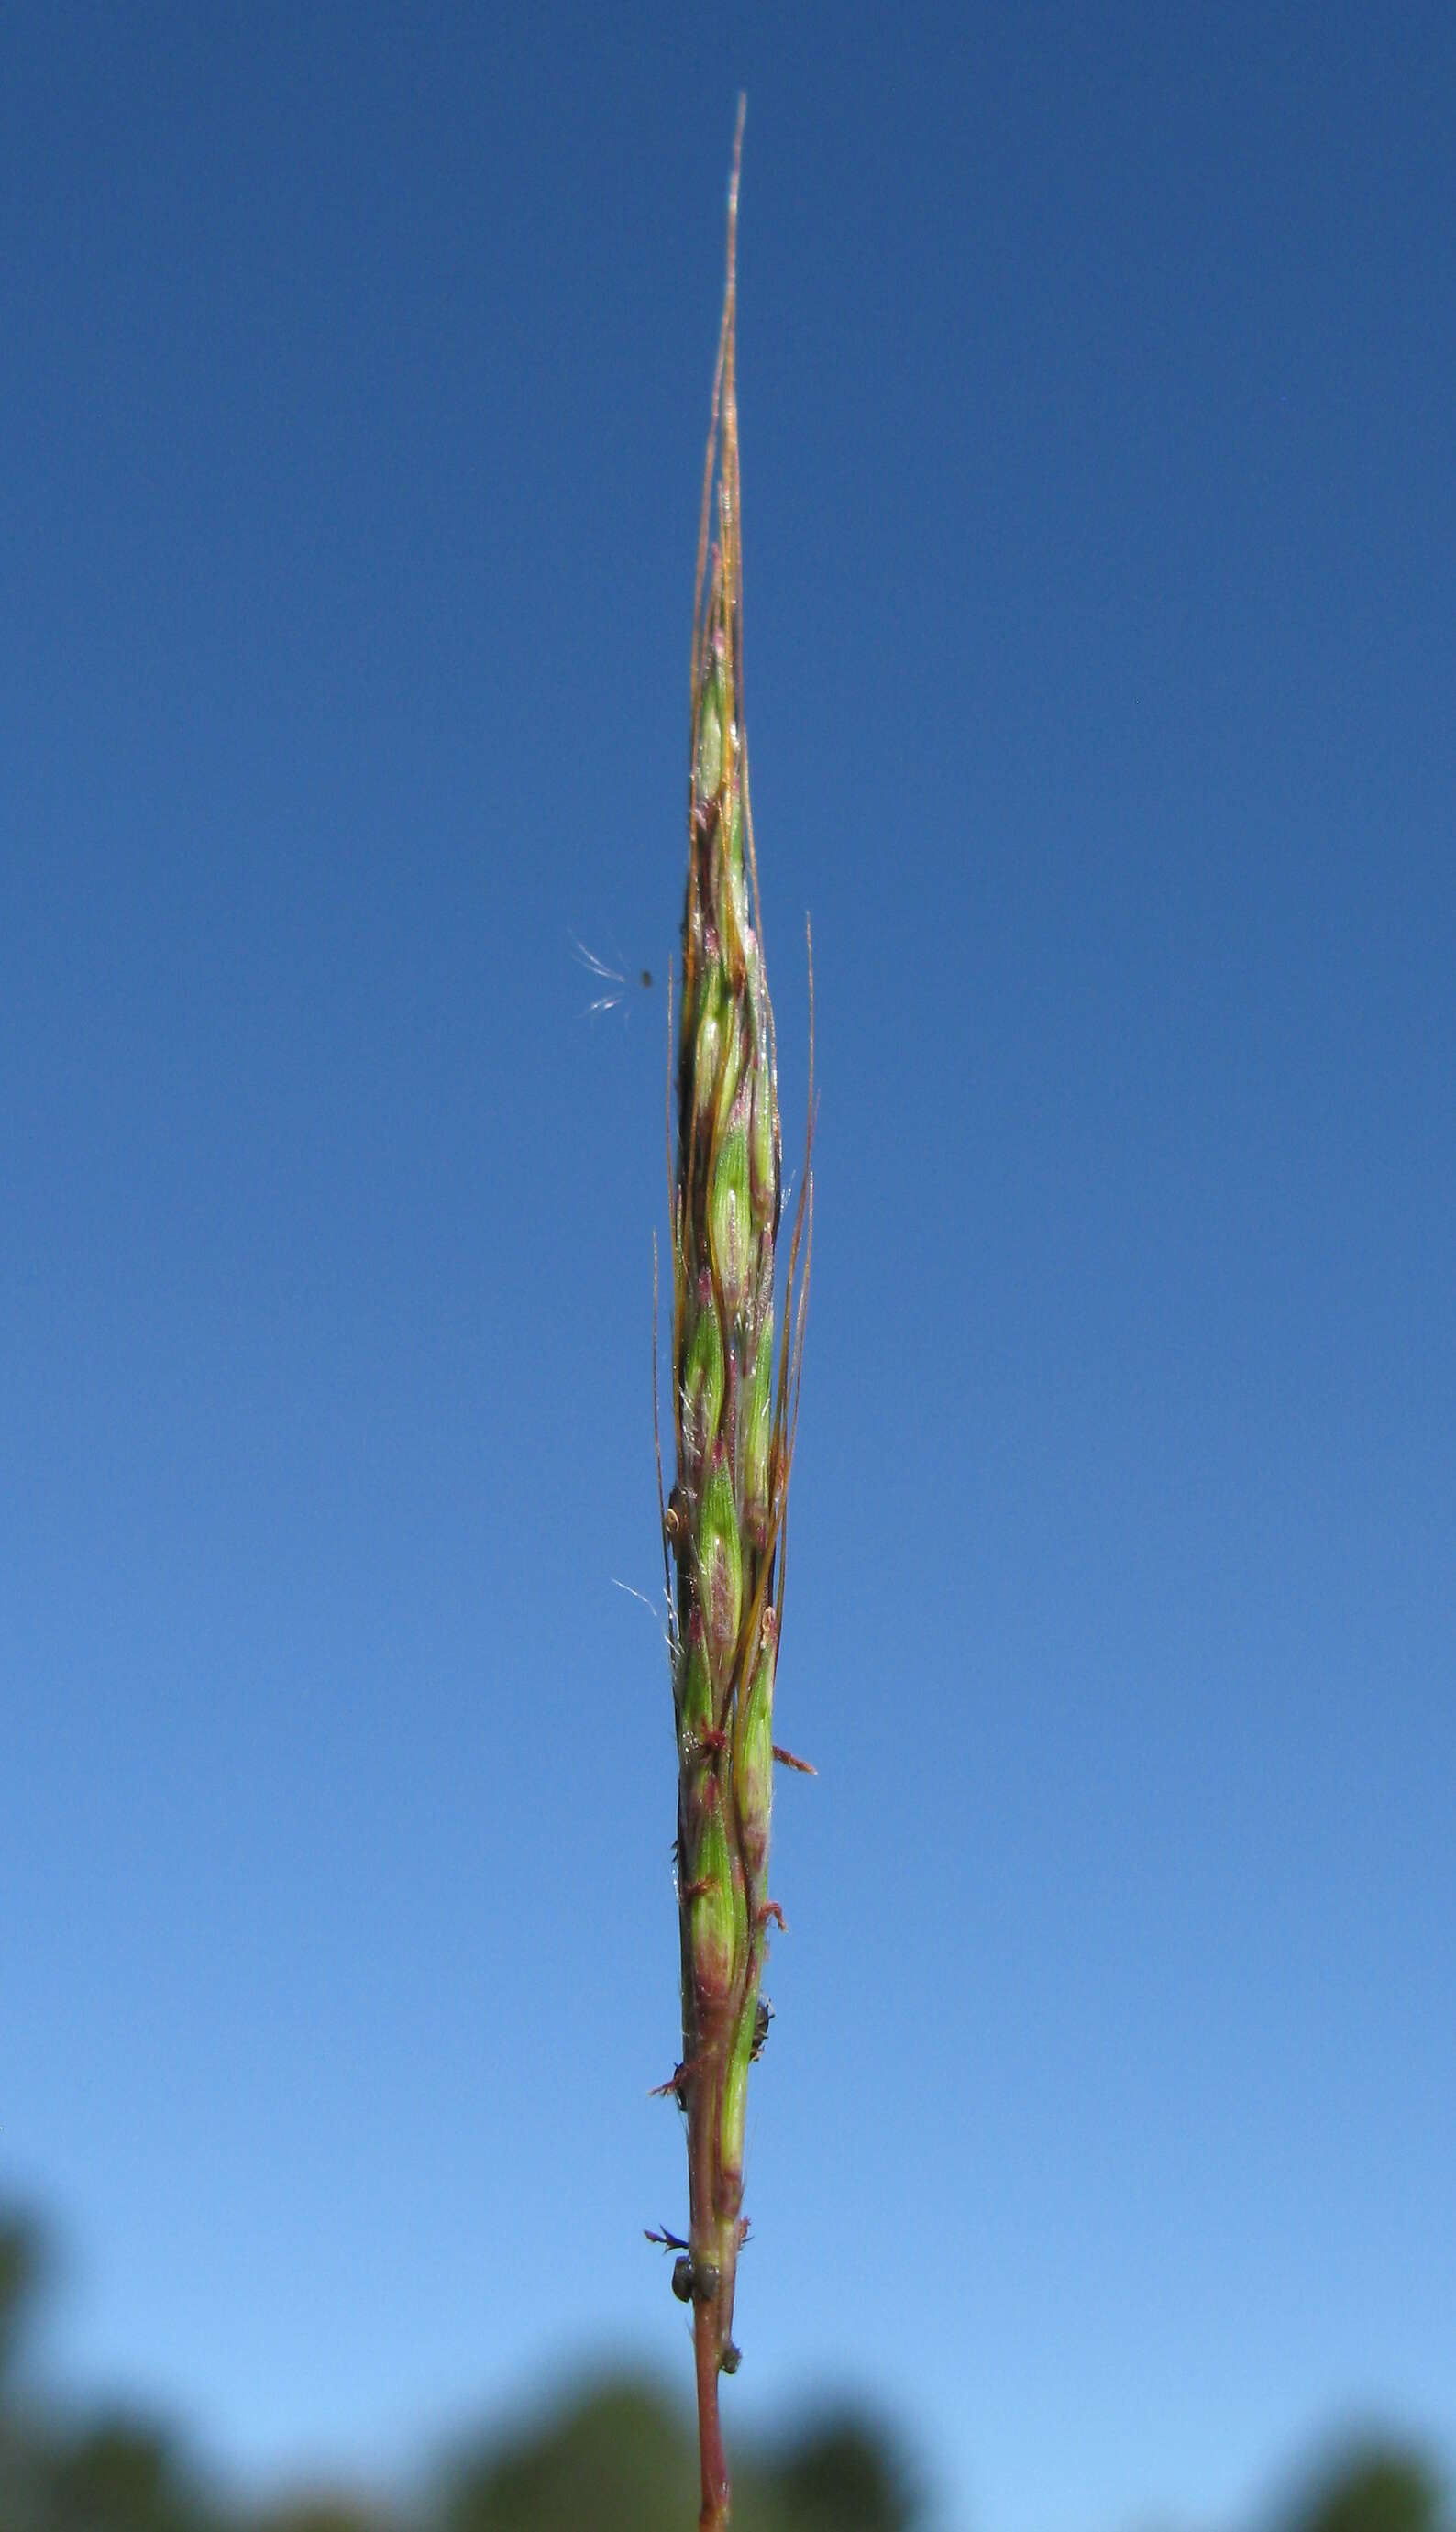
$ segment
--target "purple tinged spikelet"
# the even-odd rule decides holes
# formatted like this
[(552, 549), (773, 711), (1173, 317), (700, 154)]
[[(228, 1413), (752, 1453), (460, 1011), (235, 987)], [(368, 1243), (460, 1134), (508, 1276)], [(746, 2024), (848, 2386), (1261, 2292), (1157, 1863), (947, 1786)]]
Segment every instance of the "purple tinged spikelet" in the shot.
[(743, 1511), (749, 1538), (756, 1547), (762, 1548), (767, 1541), (773, 1409), (773, 1317), (770, 1297), (762, 1313), (752, 1368), (741, 1398)]
[(736, 1726), (734, 1763), (742, 1845), (750, 1905), (756, 1910), (767, 1899), (766, 1872), (771, 1813), (773, 1755), (772, 1730), (774, 1673), (777, 1647), (775, 1614), (769, 1609), (762, 1620), (760, 1652), (745, 1697), (740, 1698)]
[(710, 1472), (701, 1497), (698, 1535), (700, 1604), (702, 1610), (709, 1648), (719, 1666), (731, 1657), (737, 1640), (742, 1607), (743, 1563), (742, 1548), (732, 1475), (722, 1443), (714, 1447)]
[(753, 1251), (756, 1229), (751, 1202), (747, 1118), (742, 1105), (736, 1110), (720, 1145), (713, 1176), (709, 1228), (710, 1248), (726, 1317), (733, 1319), (743, 1306), (754, 1262)]
[(703, 1622), (700, 1610), (693, 1611), (688, 1637), (678, 1661), (677, 1672), (680, 1761), (685, 1770), (701, 1750), (705, 1739), (714, 1729), (714, 1698), (705, 1646)]
[(696, 1315), (685, 1367), (683, 1409), (684, 1476), (696, 1481), (701, 1474), (709, 1448), (716, 1434), (724, 1396), (724, 1357), (720, 1326), (709, 1273), (699, 1277)]
[(746, 1908), (735, 1888), (735, 1863), (724, 1822), (722, 1793), (714, 1777), (707, 1776), (702, 1797), (693, 1879), (690, 1888), (692, 1953), (695, 1990), (700, 2003), (708, 2009), (725, 2001), (732, 1994), (739, 1947), (738, 1935)]

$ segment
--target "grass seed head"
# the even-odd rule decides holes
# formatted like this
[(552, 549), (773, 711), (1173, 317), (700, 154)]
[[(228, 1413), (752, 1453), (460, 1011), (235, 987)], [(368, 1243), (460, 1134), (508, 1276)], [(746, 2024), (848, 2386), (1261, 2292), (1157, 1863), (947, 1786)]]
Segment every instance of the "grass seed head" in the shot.
[(694, 2302), (705, 2532), (727, 2524), (727, 2481), (717, 2422), (716, 2376), (739, 2362), (731, 2334), (742, 2209), (747, 2084), (767, 2022), (759, 1994), (769, 1921), (783, 1922), (766, 1888), (774, 1768), (773, 1702), (783, 1591), (785, 1521), (809, 1269), (812, 1182), (807, 1157), (775, 1312), (783, 1173), (773, 1019), (764, 961), (743, 700), (743, 612), (736, 347), (737, 147), (729, 205), (728, 268), (704, 481), (694, 630), (688, 787), (688, 848), (671, 1169), (675, 1472), (664, 1520), (675, 1565), (674, 1694), (679, 1753), (678, 1854), (684, 2033), (674, 2091), (689, 2118), (690, 2240), (673, 2284)]

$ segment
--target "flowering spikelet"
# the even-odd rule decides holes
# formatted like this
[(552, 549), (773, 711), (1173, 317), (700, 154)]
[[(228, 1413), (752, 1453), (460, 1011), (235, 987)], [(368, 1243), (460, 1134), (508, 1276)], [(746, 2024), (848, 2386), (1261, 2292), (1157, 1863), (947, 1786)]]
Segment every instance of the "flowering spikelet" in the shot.
[(785, 1517), (808, 1279), (811, 1180), (807, 1159), (787, 1266), (781, 1332), (775, 1356), (774, 1270), (781, 1210), (781, 1153), (773, 1024), (764, 967), (743, 716), (741, 557), (735, 356), (737, 146), (729, 201), (728, 269), (704, 484), (694, 634), (687, 881), (672, 1183), (675, 1483), (663, 1518), (675, 1564), (674, 1688), (679, 1762), (677, 1854), (682, 1954), (683, 2054), (672, 2088), (689, 2120), (690, 2238), (673, 2285), (695, 2308), (705, 2532), (727, 2523), (728, 2492), (717, 2421), (717, 2375), (739, 2361), (731, 2336), (742, 2216), (746, 2083), (767, 2021), (759, 1996), (769, 1920), (778, 1914), (768, 1895), (773, 1693), (782, 1604)]

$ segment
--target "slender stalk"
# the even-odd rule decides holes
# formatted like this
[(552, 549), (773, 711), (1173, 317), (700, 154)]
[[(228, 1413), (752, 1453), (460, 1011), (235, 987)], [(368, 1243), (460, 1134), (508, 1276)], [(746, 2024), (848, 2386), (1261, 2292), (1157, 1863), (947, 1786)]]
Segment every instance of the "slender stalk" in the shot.
[(700, 2532), (720, 2532), (730, 2521), (731, 2494), (721, 2424), (719, 2396), (719, 2353), (715, 2321), (710, 2307), (704, 2302), (695, 2310), (695, 2362), (701, 2489)]
[(736, 377), (736, 235), (743, 108), (741, 101), (729, 192), (726, 282), (704, 477), (694, 625), (687, 887), (677, 1069), (675, 1156), (671, 1165), (675, 1478), (663, 1529), (675, 1565), (673, 1669), (679, 1770), (677, 1870), (681, 1931), (683, 2056), (668, 2087), (687, 2115), (690, 2227), (672, 2281), (694, 2314), (702, 2495), (700, 2532), (723, 2532), (731, 2507), (719, 2414), (718, 2377), (739, 2364), (732, 2334), (738, 2258), (748, 2227), (742, 2215), (747, 2079), (768, 2025), (760, 1991), (770, 1923), (783, 1919), (766, 1886), (773, 1768), (773, 1692), (782, 1615), (786, 1507), (798, 1400), (812, 1223), (812, 1181), (807, 1153), (784, 1281), (782, 1327), (775, 1333), (775, 1267), (783, 1189), (774, 1034), (764, 964), (743, 710), (741, 519)]

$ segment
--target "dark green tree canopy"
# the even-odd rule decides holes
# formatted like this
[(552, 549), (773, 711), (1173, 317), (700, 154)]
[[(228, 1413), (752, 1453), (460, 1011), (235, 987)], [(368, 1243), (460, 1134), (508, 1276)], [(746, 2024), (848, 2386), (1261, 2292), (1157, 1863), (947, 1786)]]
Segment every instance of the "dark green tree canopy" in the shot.
[(1345, 2453), (1318, 2476), (1292, 2513), (1290, 2532), (1452, 2532), (1440, 2481), (1423, 2455), (1408, 2446), (1372, 2441)]
[(889, 2438), (850, 2414), (829, 2419), (788, 2450), (777, 2467), (777, 2487), (795, 2532), (910, 2532), (921, 2514), (918, 2497)]

